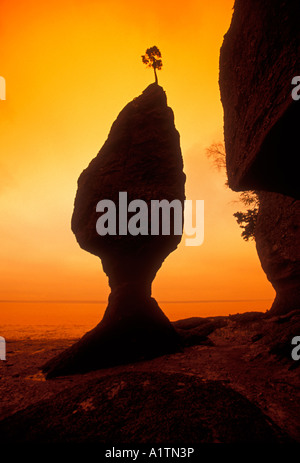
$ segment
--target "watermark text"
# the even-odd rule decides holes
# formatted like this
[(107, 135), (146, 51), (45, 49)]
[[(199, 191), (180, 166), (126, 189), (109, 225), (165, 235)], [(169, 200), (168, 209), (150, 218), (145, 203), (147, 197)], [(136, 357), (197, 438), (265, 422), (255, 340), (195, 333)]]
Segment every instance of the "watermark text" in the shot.
[(184, 212), (182, 202), (178, 199), (169, 202), (168, 200), (150, 200), (150, 212), (147, 201), (139, 199), (132, 200), (128, 204), (127, 192), (119, 192), (119, 202), (118, 206), (111, 200), (105, 199), (98, 202), (96, 208), (96, 212), (102, 213), (96, 223), (96, 231), (100, 236), (111, 235), (125, 235), (129, 234), (133, 236), (142, 235), (183, 235), (183, 230), (187, 237), (185, 240), (185, 246), (200, 246), (204, 240), (204, 200), (196, 200), (196, 206), (194, 211), (192, 200), (184, 200)]
[(6, 345), (5, 338), (1, 336), (0, 337), (0, 360), (6, 360)]
[(291, 343), (294, 347), (295, 346), (292, 350), (291, 355), (293, 360), (298, 361), (300, 360), (300, 336), (296, 336), (292, 339)]
[(300, 76), (295, 76), (292, 80), (291, 84), (294, 86), (295, 86), (292, 91), (292, 96), (293, 100), (297, 101), (300, 100)]
[(0, 76), (0, 100), (6, 100), (6, 82), (4, 77)]

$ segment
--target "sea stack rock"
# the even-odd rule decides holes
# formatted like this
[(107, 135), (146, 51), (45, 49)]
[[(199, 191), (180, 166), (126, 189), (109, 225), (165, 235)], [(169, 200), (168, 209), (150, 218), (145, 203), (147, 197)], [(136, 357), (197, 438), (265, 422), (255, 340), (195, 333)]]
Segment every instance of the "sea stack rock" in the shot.
[(220, 84), (221, 98), (224, 110), (224, 132), (228, 181), (230, 187), (235, 191), (254, 190), (258, 193), (260, 205), (255, 234), (256, 245), (261, 264), (276, 292), (276, 298), (268, 315), (280, 315), (295, 309), (300, 309), (300, 268), (299, 241), (300, 189), (298, 161), (300, 150), (299, 138), (300, 102), (292, 99), (293, 82), (294, 76), (300, 76), (300, 30), (299, 26), (300, 8), (300, 0), (236, 0), (231, 25), (224, 39), (220, 54)]
[[(101, 258), (104, 273), (108, 276), (111, 293), (106, 311), (101, 322), (70, 348), (43, 366), (48, 378), (61, 375), (78, 373), (149, 358), (177, 351), (180, 347), (180, 340), (172, 325), (151, 296), (151, 284), (164, 259), (176, 249), (181, 239), (181, 235), (175, 234), (173, 224), (174, 216), (171, 212), (171, 222), (170, 233), (166, 235), (162, 233), (161, 225), (157, 235), (151, 234), (151, 201), (156, 200), (179, 201), (183, 211), (185, 195), (184, 191), (185, 177), (181, 152), (179, 134), (175, 127), (173, 111), (167, 105), (166, 95), (162, 87), (152, 83), (142, 94), (126, 105), (112, 125), (108, 138), (97, 155), (79, 177), (72, 221), (72, 229), (80, 246), (85, 250)], [(99, 235), (96, 229), (96, 222), (102, 214), (96, 211), (97, 204), (103, 200), (110, 200), (116, 205), (116, 234)], [(136, 200), (142, 200), (148, 205), (147, 223), (142, 234), (133, 235), (124, 229), (124, 221), (127, 213), (126, 226), (135, 213), (127, 211), (127, 205)], [(120, 192), (127, 203), (120, 202)]]

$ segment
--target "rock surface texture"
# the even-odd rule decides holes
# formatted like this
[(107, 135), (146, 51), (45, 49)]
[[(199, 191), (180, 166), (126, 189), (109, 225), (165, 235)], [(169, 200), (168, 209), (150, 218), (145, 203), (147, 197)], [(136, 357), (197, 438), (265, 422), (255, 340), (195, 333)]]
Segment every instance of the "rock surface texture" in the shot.
[(272, 191), (299, 198), (298, 158), (299, 148), (298, 127), (300, 116), (300, 103), (292, 99), (292, 77), (300, 75), (300, 30), (299, 26), (300, 8), (299, 0), (236, 0), (231, 26), (225, 36), (220, 55), (220, 82), (221, 98), (224, 109), (224, 128), (229, 186), (234, 190), (239, 191), (250, 189)]
[[(9, 339), (8, 362), (0, 362), (0, 443), (67, 443), (74, 442), (115, 444), (126, 443), (138, 444), (145, 443), (177, 444), (266, 442), (283, 443), (300, 443), (299, 417), (300, 413), (300, 361), (295, 361), (291, 355), (292, 348), (291, 339), (300, 332), (300, 311), (294, 311), (284, 315), (269, 317), (260, 312), (237, 314), (226, 317), (193, 318), (176, 321), (176, 328), (186, 331), (190, 344), (184, 351), (142, 362), (91, 371), (83, 375), (67, 376), (44, 381), (44, 376), (39, 370), (39, 366), (53, 356), (53, 351), (62, 352), (74, 342), (74, 330), (57, 332), (57, 328), (52, 330), (51, 342), (49, 342), (49, 331), (33, 325), (29, 330), (24, 331), (12, 326), (11, 331), (6, 333)], [(197, 334), (207, 336), (207, 343), (198, 344)]]
[(299, 26), (300, 8), (299, 0), (236, 0), (231, 26), (225, 36), (220, 55), (220, 82), (221, 98), (224, 110), (224, 130), (226, 153), (226, 160), (229, 186), (236, 191), (255, 190), (259, 193), (260, 207), (256, 232), (256, 242), (258, 254), (263, 268), (276, 291), (277, 295), (270, 313), (284, 313), (300, 307), (299, 250), (299, 208), (300, 188), (298, 162), (300, 147), (298, 133), (298, 128), (300, 117), (300, 102), (292, 99), (292, 79), (300, 74), (300, 30)]
[[(251, 401), (221, 381), (204, 381), (198, 376), (160, 372), (136, 372), (123, 372), (122, 377), (118, 375), (108, 375), (65, 390), (48, 400), (44, 400), (0, 422), (0, 443), (102, 443), (113, 445), (120, 444), (157, 443), (179, 444), (198, 443), (295, 443)], [(49, 416), (53, 420), (49, 426)]]
[[(175, 127), (173, 111), (167, 105), (166, 95), (163, 88), (153, 83), (137, 98), (125, 106), (113, 124), (107, 140), (98, 154), (79, 177), (72, 221), (72, 229), (80, 246), (85, 250), (101, 258), (103, 268), (108, 277), (111, 290), (108, 306), (102, 321), (76, 344), (43, 367), (49, 377), (90, 370), (152, 357), (177, 350), (181, 344), (175, 330), (156, 302), (151, 296), (151, 284), (164, 259), (177, 247), (181, 239), (181, 235), (175, 235), (171, 224), (169, 235), (151, 235), (151, 200), (180, 200), (183, 212), (185, 178), (181, 153), (179, 135)], [(119, 192), (127, 192), (127, 203), (136, 200), (144, 200), (148, 206), (148, 235), (119, 234), (117, 221), (117, 234), (101, 236), (96, 232), (96, 223), (101, 215), (95, 208), (100, 200), (112, 200), (116, 206), (117, 217), (125, 211), (124, 207), (119, 209)], [(136, 214), (128, 213), (128, 220)]]
[(271, 309), (272, 315), (281, 314), (300, 308), (300, 250), (299, 241), (300, 219), (300, 201), (293, 198), (275, 193), (264, 192), (260, 192), (259, 197), (260, 207), (255, 231), (257, 251), (264, 271), (276, 291), (276, 297)]

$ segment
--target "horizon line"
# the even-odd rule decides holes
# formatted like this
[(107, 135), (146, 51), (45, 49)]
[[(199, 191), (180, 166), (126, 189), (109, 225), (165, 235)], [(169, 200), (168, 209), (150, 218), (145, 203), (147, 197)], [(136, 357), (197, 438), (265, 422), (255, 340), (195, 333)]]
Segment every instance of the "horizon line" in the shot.
[[(85, 304), (107, 304), (109, 300), (0, 300), (0, 304), (7, 303), (52, 303)], [(270, 301), (274, 300), (270, 298), (265, 299), (264, 297), (260, 299), (223, 299), (217, 300), (213, 299), (213, 300), (208, 299), (200, 300), (158, 300), (157, 303), (202, 303), (225, 302), (247, 302)]]

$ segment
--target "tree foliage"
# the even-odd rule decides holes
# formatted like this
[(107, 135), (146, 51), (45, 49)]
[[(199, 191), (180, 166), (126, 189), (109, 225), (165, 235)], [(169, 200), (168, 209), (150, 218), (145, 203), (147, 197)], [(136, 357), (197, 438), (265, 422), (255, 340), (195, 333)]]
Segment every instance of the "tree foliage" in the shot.
[(224, 144), (219, 142), (220, 143), (214, 143), (209, 146), (206, 150), (207, 155), (212, 161), (217, 170), (221, 170), (226, 168), (226, 156)]
[(157, 75), (156, 70), (161, 70), (163, 63), (162, 65), (161, 53), (159, 49), (155, 46), (148, 48), (145, 53), (145, 55), (142, 55), (142, 61), (146, 66), (147, 67), (152, 67), (154, 70), (155, 78), (155, 82), (158, 83)]
[(239, 211), (233, 214), (237, 221), (239, 225), (243, 230), (241, 234), (242, 238), (246, 241), (249, 241), (249, 239), (255, 239), (255, 228), (257, 219), (258, 209), (259, 208), (255, 208), (253, 209), (249, 209), (245, 212), (243, 212)]
[[(259, 207), (259, 201), (257, 193), (253, 190), (245, 191), (240, 194), (238, 203), (241, 203), (248, 208), (246, 211), (238, 211), (233, 214), (238, 224), (241, 228), (243, 230), (241, 234), (242, 238), (246, 241), (249, 241), (251, 239), (255, 239), (255, 229)], [(214, 166), (219, 170), (226, 168), (226, 156), (225, 147), (223, 143), (213, 143), (206, 151), (208, 157), (212, 159)], [(228, 186), (228, 182), (226, 182), (226, 186)]]

